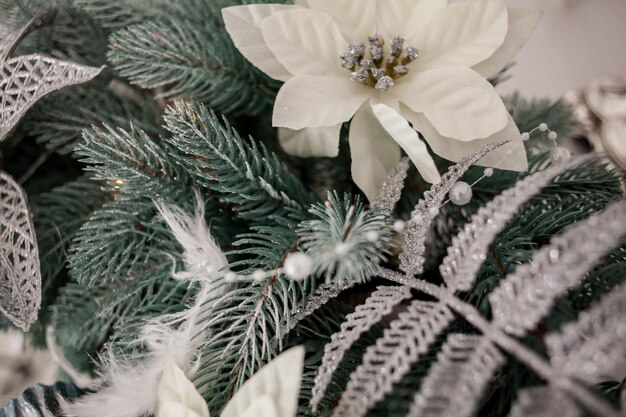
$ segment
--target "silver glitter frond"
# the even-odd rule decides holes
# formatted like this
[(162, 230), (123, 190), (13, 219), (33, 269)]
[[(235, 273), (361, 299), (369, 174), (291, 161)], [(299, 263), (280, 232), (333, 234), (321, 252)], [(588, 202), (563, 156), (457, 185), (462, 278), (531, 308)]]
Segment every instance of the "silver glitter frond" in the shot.
[(565, 325), (561, 331), (547, 335), (546, 342), (553, 366), (561, 370), (564, 374), (594, 383), (599, 382), (608, 376), (613, 376), (613, 369), (623, 369), (626, 364), (626, 309), (626, 284), (622, 284), (596, 306), (581, 314), (576, 322)]
[(541, 386), (522, 390), (519, 392), (517, 402), (512, 408), (509, 417), (552, 417), (556, 416), (563, 417), (581, 417), (582, 411), (573, 400), (564, 393), (548, 386)]
[(0, 243), (0, 302), (0, 311), (15, 325), (26, 332), (36, 320), (41, 301), (41, 275), (37, 243), (30, 213), (28, 208), (26, 196), (21, 187), (6, 173), (0, 171)]
[(404, 182), (407, 176), (410, 161), (409, 158), (403, 158), (400, 162), (389, 174), (383, 184), (375, 200), (371, 205), (372, 208), (388, 210), (391, 213), (400, 199), (402, 191), (404, 187)]
[(32, 54), (9, 59), (4, 62), (0, 63), (0, 142), (6, 138), (29, 109), (40, 99), (50, 93), (65, 87), (82, 83), (92, 80), (102, 71), (104, 67), (96, 68), (59, 60), (38, 54)]
[(437, 357), (437, 361), (430, 369), (428, 375), (424, 380), (409, 412), (408, 417), (469, 417), (473, 415), (478, 405), (484, 390), (497, 370), (502, 366), (505, 361), (504, 357), (487, 337), (478, 335), (452, 334), (448, 338)]
[(453, 239), (452, 244), (448, 249), (448, 254), (440, 266), (440, 271), (447, 286), (453, 291), (466, 291), (470, 289), (474, 282), (476, 274), (485, 260), (488, 247), (494, 239), (513, 217), (522, 205), (546, 186), (556, 177), (585, 162), (595, 158), (594, 154), (576, 158), (567, 163), (549, 168), (527, 177), (520, 181), (513, 187), (505, 191), (479, 210), (461, 232)]
[(364, 333), (393, 311), (393, 309), (403, 301), (411, 298), (411, 290), (407, 287), (378, 287), (364, 303), (358, 306), (354, 312), (348, 315), (341, 326), (341, 330), (333, 335), (330, 342), (324, 347), (324, 355), (312, 391), (311, 407), (315, 412), (336, 370), (344, 355), (359, 338)]
[(563, 234), (552, 239), (550, 244), (540, 249), (529, 263), (520, 266), (502, 282), (500, 286), (490, 294), (489, 299), (493, 310), (494, 323), (509, 333), (520, 337), (525, 335), (527, 331), (534, 329), (541, 319), (550, 312), (555, 299), (564, 294), (570, 289), (579, 285), (587, 272), (611, 249), (617, 246), (619, 239), (626, 234), (626, 200), (613, 205), (605, 211), (573, 226)]
[(433, 185), (424, 195), (412, 213), (405, 230), (403, 250), (400, 256), (400, 269), (411, 276), (423, 272), (425, 245), (425, 239), (432, 222), (439, 212), (432, 211), (439, 208), (452, 188), (467, 171), (473, 165), (489, 153), (509, 142), (504, 140), (499, 142), (487, 145), (475, 153), (464, 158), (458, 163), (450, 168), (438, 184)]
[(385, 395), (391, 391), (394, 383), (398, 383), (411, 367), (428, 349), (441, 333), (446, 329), (455, 316), (445, 304), (438, 302), (427, 302), (418, 300), (412, 302), (404, 312), (400, 313), (398, 319), (394, 320), (385, 331), (383, 336), (377, 340), (375, 345), (369, 347), (363, 357), (363, 363), (351, 374), (350, 379), (338, 405), (334, 410), (333, 417), (362, 417), (375, 404), (383, 399)]
[(297, 324), (312, 314), (331, 300), (337, 297), (342, 292), (357, 284), (355, 282), (351, 283), (348, 282), (334, 283), (323, 283), (317, 288), (314, 294), (307, 298), (306, 306), (302, 309), (300, 309), (290, 318), (289, 323), (283, 323), (284, 327), (283, 337), (297, 326)]

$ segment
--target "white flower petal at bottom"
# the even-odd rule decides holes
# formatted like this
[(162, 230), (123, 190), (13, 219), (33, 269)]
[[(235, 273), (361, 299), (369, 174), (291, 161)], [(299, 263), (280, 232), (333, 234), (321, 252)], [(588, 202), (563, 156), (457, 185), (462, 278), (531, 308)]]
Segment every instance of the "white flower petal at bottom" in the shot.
[(269, 395), (264, 394), (255, 400), (241, 415), (241, 417), (293, 417), (296, 416), (280, 416), (277, 410), (273, 400)]
[(372, 106), (373, 112), (381, 125), (404, 150), (417, 168), (424, 180), (432, 184), (438, 183), (441, 179), (440, 174), (426, 146), (419, 137), (418, 133), (411, 127), (406, 119), (394, 109), (384, 104), (380, 103)]
[(368, 102), (359, 109), (351, 123), (349, 137), (352, 160), (352, 165), (351, 169), (353, 180), (364, 193), (370, 201), (374, 201), (381, 186), (389, 173), (401, 160), (400, 148), (378, 121)]
[[(402, 113), (424, 137), (434, 152), (445, 159), (455, 162), (489, 144), (508, 139), (513, 142), (493, 151), (479, 161), (476, 165), (492, 167), (499, 163), (498, 168), (501, 169), (522, 172), (528, 169), (526, 151), (519, 131), (513, 119), (509, 117), (509, 122), (505, 128), (495, 134), (483, 139), (479, 139), (471, 142), (463, 142), (442, 136), (423, 115), (414, 113), (404, 107)], [(505, 157), (509, 149), (513, 152), (511, 156)]]
[(370, 94), (369, 87), (362, 85), (347, 78), (339, 78), (304, 76), (296, 76), (285, 83), (280, 90), (276, 99), (273, 115), (273, 127), (284, 127), (296, 130), (307, 128), (328, 127), (350, 120), (355, 113)]
[(209, 417), (209, 411), (206, 403), (195, 387), (189, 380), (181, 369), (174, 362), (170, 362), (164, 369), (158, 392), (158, 399), (159, 405), (157, 417)]
[(336, 157), (339, 151), (340, 133), (343, 122), (334, 126), (315, 128), (307, 128), (299, 130), (295, 130), (284, 128), (279, 128), (278, 135), (280, 144), (284, 151), (288, 154), (302, 158), (315, 157)]

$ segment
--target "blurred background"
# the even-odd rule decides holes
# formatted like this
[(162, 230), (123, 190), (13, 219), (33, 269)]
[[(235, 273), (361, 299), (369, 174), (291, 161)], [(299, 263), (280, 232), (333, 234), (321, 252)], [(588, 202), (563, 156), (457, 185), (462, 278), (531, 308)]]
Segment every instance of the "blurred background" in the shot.
[[(517, 58), (516, 64), (511, 71), (511, 79), (501, 84), (498, 89), (504, 94), (518, 90), (526, 97), (546, 97), (557, 98), (569, 92), (579, 90), (587, 86), (600, 76), (626, 77), (626, 0), (504, 0), (510, 6), (544, 9), (544, 17), (536, 32)], [(47, 353), (33, 350), (18, 331), (0, 334), (0, 404), (18, 395), (23, 388), (41, 382), (47, 384), (53, 383), (56, 378), (57, 370), (55, 363)]]

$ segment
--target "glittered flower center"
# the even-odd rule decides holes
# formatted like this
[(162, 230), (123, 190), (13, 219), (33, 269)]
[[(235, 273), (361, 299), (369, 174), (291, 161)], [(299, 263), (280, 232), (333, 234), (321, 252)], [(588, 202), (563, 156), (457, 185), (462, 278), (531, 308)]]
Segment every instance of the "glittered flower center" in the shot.
[(394, 37), (387, 54), (385, 50), (385, 41), (379, 34), (368, 38), (368, 45), (367, 49), (363, 42), (357, 41), (350, 43), (346, 52), (340, 55), (340, 60), (342, 67), (350, 71), (352, 79), (380, 90), (387, 90), (394, 86), (394, 81), (406, 75), (411, 70), (407, 65), (419, 57), (419, 50), (411, 46), (404, 48), (405, 40), (399, 36)]

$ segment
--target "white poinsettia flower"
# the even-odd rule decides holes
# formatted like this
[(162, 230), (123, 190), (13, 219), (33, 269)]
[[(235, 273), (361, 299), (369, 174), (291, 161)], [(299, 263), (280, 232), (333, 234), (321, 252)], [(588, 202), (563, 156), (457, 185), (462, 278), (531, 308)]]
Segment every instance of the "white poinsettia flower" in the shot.
[(533, 31), (540, 18), (540, 12), (508, 8), (499, 0), (472, 0), (448, 4), (448, 0), (296, 0), (294, 5), (262, 4), (230, 7), (223, 10), (226, 28), (237, 47), (246, 58), (272, 78), (285, 82), (277, 96), (273, 116), (273, 126), (281, 127), (280, 140), (286, 151), (301, 157), (338, 155), (340, 125), (351, 120), (349, 139), (352, 155), (352, 172), (354, 181), (371, 200), (388, 173), (401, 159), (401, 147), (412, 160), (426, 181), (437, 182), (440, 177), (432, 159), (414, 129), (420, 131), (435, 153), (454, 162), (488, 143), (506, 138), (514, 140), (513, 144), (494, 152), (480, 163), (492, 166), (513, 149), (501, 164), (500, 168), (523, 171), (527, 168), (526, 154), (519, 132), (496, 91), (487, 80), (509, 64)]
[[(299, 395), (304, 363), (304, 347), (298, 346), (282, 353), (252, 376), (236, 393), (221, 413), (221, 417), (295, 417), (297, 413)], [(175, 363), (171, 361), (166, 367), (161, 378), (158, 395), (158, 408), (157, 417), (209, 417), (209, 411), (206, 403), (191, 381), (186, 376), (183, 370), (178, 367)]]

